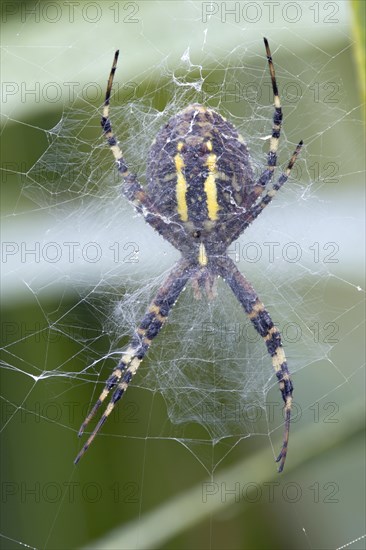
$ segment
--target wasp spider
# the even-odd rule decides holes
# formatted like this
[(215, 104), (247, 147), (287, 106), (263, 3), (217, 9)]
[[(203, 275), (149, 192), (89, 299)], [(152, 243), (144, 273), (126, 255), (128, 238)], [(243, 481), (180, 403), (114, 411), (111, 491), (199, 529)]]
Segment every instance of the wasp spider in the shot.
[(114, 392), (95, 428), (76, 458), (75, 463), (79, 461), (114, 408), (125, 392), (154, 339), (163, 327), (171, 310), (188, 281), (192, 280), (195, 289), (204, 289), (211, 295), (215, 278), (219, 276), (225, 280), (242, 306), (254, 327), (263, 338), (272, 361), (284, 402), (285, 416), (283, 443), (277, 459), (279, 472), (283, 469), (287, 453), (293, 388), (279, 332), (253, 288), (227, 255), (228, 248), (259, 215), (287, 180), (302, 146), (300, 141), (285, 170), (271, 187), (267, 188), (274, 175), (282, 120), (282, 110), (268, 40), (264, 39), (274, 98), (274, 111), (267, 163), (259, 177), (255, 178), (246, 144), (233, 125), (216, 112), (199, 104), (192, 104), (171, 118), (158, 133), (150, 149), (147, 164), (147, 184), (143, 188), (129, 169), (111, 125), (109, 114), (110, 96), (119, 52), (116, 51), (108, 82), (101, 125), (123, 182), (123, 193), (136, 209), (155, 230), (181, 252), (181, 258), (173, 268), (148, 308), (130, 343), (108, 380), (98, 399), (80, 428), (79, 437), (113, 388)]

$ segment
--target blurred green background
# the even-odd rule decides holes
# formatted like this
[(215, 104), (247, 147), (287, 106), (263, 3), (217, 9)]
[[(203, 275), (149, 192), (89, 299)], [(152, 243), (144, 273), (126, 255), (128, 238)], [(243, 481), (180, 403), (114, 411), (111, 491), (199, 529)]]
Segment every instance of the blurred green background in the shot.
[[(1, 142), (2, 248), (1, 475), (2, 482), (1, 545), (8, 550), (26, 545), (33, 548), (305, 549), (338, 548), (349, 543), (353, 550), (365, 548), (364, 443), (364, 211), (364, 143), (362, 70), (364, 25), (363, 2), (280, 2), (272, 9), (260, 2), (86, 2), (73, 7), (63, 2), (3, 2), (2, 7), (2, 137)], [(199, 444), (203, 429), (198, 426), (183, 427), (179, 436), (167, 419), (167, 408), (158, 390), (147, 391), (143, 381), (132, 385), (117, 413), (76, 469), (72, 462), (80, 446), (76, 434), (84, 415), (119, 354), (102, 359), (126, 343), (108, 323), (109, 312), (119, 298), (171, 266), (177, 254), (140, 222), (126, 205), (120, 205), (110, 159), (100, 138), (98, 111), (102, 98), (81, 95), (80, 88), (92, 82), (104, 89), (114, 49), (122, 50), (117, 81), (138, 84), (129, 105), (129, 90), (122, 89), (119, 101), (127, 106), (115, 113), (116, 126), (133, 168), (143, 174), (146, 148), (163, 121), (151, 109), (168, 110), (201, 97), (183, 84), (202, 76), (214, 84), (230, 83), (229, 63), (236, 77), (262, 86), (268, 77), (261, 36), (269, 38), (280, 83), (300, 82), (301, 94), (283, 100), (285, 119), (279, 164), (285, 163), (300, 137), (306, 144), (297, 178), (258, 227), (258, 238), (276, 240), (285, 235), (287, 241), (336, 242), (339, 246), (338, 262), (321, 267), (307, 263), (295, 272), (288, 263), (273, 274), (274, 266), (238, 264), (254, 284), (258, 279), (262, 298), (277, 318), (295, 320), (297, 308), (303, 323), (337, 323), (337, 338), (308, 349), (308, 338), (293, 347), (296, 396), (304, 414), (292, 427), (289, 457), (284, 473), (278, 476), (272, 456), (280, 446), (281, 431), (253, 426), (252, 431), (263, 435), (223, 442), (223, 448)], [(104, 239), (101, 227), (120, 232), (122, 242), (137, 240), (142, 250), (139, 263), (120, 267), (91, 264), (77, 267), (30, 261), (15, 262), (9, 243)], [(252, 135), (267, 136), (272, 112), (265, 96), (254, 102), (233, 101), (234, 91), (215, 87), (210, 99), (239, 125), (244, 113), (246, 124), (240, 127), (260, 163), (267, 144)], [(179, 316), (156, 341), (153, 354), (144, 362), (143, 377), (154, 365), (179, 325)], [(136, 308), (142, 311), (151, 296), (148, 284)], [(267, 399), (279, 399), (274, 380)], [(121, 336), (131, 329), (125, 315)], [(189, 70), (183, 60), (188, 54), (194, 66)], [(47, 165), (37, 160), (48, 150)], [(278, 282), (281, 295), (271, 299)], [(281, 313), (281, 296), (285, 296), (285, 308)], [(190, 309), (183, 300), (183, 315)], [(106, 179), (97, 171), (106, 168)], [(179, 345), (168, 353), (181, 352)], [(69, 136), (65, 144), (58, 136)]]

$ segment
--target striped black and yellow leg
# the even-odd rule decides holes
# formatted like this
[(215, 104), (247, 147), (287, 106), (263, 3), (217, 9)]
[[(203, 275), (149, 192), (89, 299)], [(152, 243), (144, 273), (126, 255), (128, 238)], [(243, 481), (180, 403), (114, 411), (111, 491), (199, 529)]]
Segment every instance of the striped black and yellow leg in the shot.
[(138, 212), (144, 216), (145, 220), (149, 224), (175, 246), (181, 244), (180, 249), (184, 252), (184, 233), (181, 226), (171, 224), (164, 219), (155, 209), (148, 197), (144, 189), (138, 181), (136, 175), (131, 173), (125, 160), (117, 138), (113, 132), (110, 117), (110, 99), (119, 53), (118, 49), (115, 54), (110, 74), (108, 80), (101, 124), (104, 135), (115, 159), (117, 169), (123, 180), (122, 192), (127, 199), (133, 204)]
[(276, 183), (273, 184), (272, 188), (262, 195), (259, 201), (242, 214), (232, 219), (232, 228), (227, 224), (229, 228), (230, 240), (228, 241), (228, 245), (239, 237), (242, 233), (258, 216), (272, 200), (276, 194), (288, 179), (290, 175), (291, 171), (303, 145), (302, 141), (299, 142), (284, 172), (280, 176)]
[(273, 184), (272, 188), (265, 193), (258, 202), (254, 205), (245, 213), (243, 217), (244, 223), (241, 227), (241, 231), (244, 231), (258, 216), (263, 210), (272, 200), (276, 194), (288, 179), (290, 175), (291, 171), (300, 152), (303, 145), (303, 141), (300, 141), (295, 150), (287, 166), (285, 171), (281, 174), (276, 183)]
[(118, 365), (108, 380), (104, 389), (82, 425), (79, 432), (80, 437), (83, 433), (86, 427), (113, 388), (116, 388), (111, 399), (92, 433), (74, 461), (77, 464), (92, 442), (112, 411), (127, 389), (130, 382), (147, 352), (153, 339), (158, 335), (166, 320), (170, 311), (187, 282), (197, 268), (192, 266), (188, 260), (180, 260), (172, 270), (155, 297), (134, 334), (130, 344), (122, 356)]
[(267, 154), (267, 165), (256, 182), (251, 193), (253, 200), (262, 194), (265, 187), (270, 181), (272, 179), (277, 162), (277, 153), (279, 142), (283, 117), (281, 104), (278, 89), (270, 48), (266, 37), (264, 41), (271, 79), (273, 92), (274, 110), (271, 136), (270, 141), (269, 150)]
[(101, 122), (104, 135), (115, 159), (117, 170), (123, 179), (124, 183), (122, 190), (123, 194), (137, 207), (145, 206), (146, 198), (146, 194), (142, 187), (137, 180), (136, 175), (131, 173), (128, 168), (127, 164), (125, 160), (117, 138), (113, 132), (109, 114), (111, 92), (119, 54), (119, 50), (116, 50), (110, 74), (108, 80)]
[(251, 285), (236, 267), (233, 261), (227, 257), (219, 260), (216, 265), (218, 274), (224, 278), (238, 300), (241, 304), (256, 330), (264, 340), (266, 344), (268, 352), (272, 359), (272, 364), (276, 374), (284, 403), (285, 403), (285, 422), (282, 448), (276, 460), (279, 464), (278, 472), (282, 472), (284, 466), (287, 452), (290, 424), (293, 386), (291, 381), (279, 331), (274, 325), (269, 314), (259, 299), (256, 293)]

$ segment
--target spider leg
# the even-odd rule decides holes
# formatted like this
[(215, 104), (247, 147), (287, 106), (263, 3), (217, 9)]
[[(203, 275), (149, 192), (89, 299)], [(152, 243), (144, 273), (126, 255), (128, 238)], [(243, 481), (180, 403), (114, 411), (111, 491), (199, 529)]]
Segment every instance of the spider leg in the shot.
[(111, 399), (92, 433), (74, 461), (77, 464), (92, 442), (114, 408), (127, 389), (130, 382), (147, 352), (153, 339), (158, 335), (166, 320), (171, 309), (174, 305), (184, 287), (197, 268), (187, 260), (182, 259), (173, 268), (150, 305), (139, 326), (135, 331), (130, 344), (114, 371), (107, 381), (106, 386), (80, 428), (79, 436), (82, 435), (87, 425), (113, 388), (116, 387)]
[(141, 184), (137, 181), (137, 176), (129, 171), (117, 138), (113, 132), (110, 117), (110, 99), (119, 53), (118, 49), (115, 54), (110, 74), (108, 80), (101, 122), (104, 135), (115, 159), (117, 169), (123, 180), (124, 184), (122, 188), (122, 193), (134, 206), (138, 212), (144, 216), (146, 222), (150, 224), (155, 230), (175, 246), (177, 241), (181, 242), (184, 241), (183, 229), (180, 225), (168, 223), (155, 209)]
[(216, 263), (217, 273), (223, 277), (244, 309), (255, 329), (265, 341), (268, 352), (271, 356), (272, 360), (272, 364), (276, 374), (284, 403), (285, 417), (284, 431), (282, 448), (276, 460), (279, 464), (278, 472), (282, 471), (285, 463), (287, 451), (289, 435), (291, 412), (293, 387), (289, 373), (280, 333), (273, 323), (269, 314), (253, 288), (244, 276), (240, 272), (230, 258), (226, 257), (221, 257)]
[(230, 239), (227, 239), (226, 245), (228, 246), (240, 236), (243, 232), (258, 216), (263, 210), (272, 200), (276, 194), (290, 176), (291, 171), (303, 145), (303, 141), (300, 141), (295, 150), (284, 172), (283, 171), (276, 183), (273, 184), (272, 188), (265, 193), (261, 198), (246, 211), (234, 217), (231, 223), (227, 222), (225, 232), (230, 235)]
[(254, 186), (251, 195), (253, 200), (260, 195), (261, 195), (265, 187), (273, 177), (274, 171), (277, 164), (277, 153), (279, 142), (283, 117), (281, 104), (278, 89), (273, 62), (268, 40), (264, 37), (264, 41), (271, 79), (274, 102), (274, 110), (271, 136), (269, 148), (267, 155), (267, 166), (262, 172)]
[(119, 50), (116, 50), (110, 74), (108, 80), (101, 122), (104, 135), (115, 159), (117, 169), (124, 181), (124, 185), (122, 191), (125, 196), (136, 206), (140, 206), (144, 205), (146, 199), (146, 195), (142, 187), (139, 183), (135, 174), (130, 173), (127, 164), (125, 160), (117, 138), (113, 132), (109, 113), (111, 92), (119, 54)]
[(255, 204), (243, 215), (243, 219), (244, 223), (241, 227), (241, 232), (245, 230), (272, 200), (276, 194), (288, 179), (290, 175), (291, 171), (300, 152), (303, 145), (302, 139), (297, 146), (284, 172), (282, 172), (276, 183), (273, 184), (272, 188), (265, 193), (256, 204)]

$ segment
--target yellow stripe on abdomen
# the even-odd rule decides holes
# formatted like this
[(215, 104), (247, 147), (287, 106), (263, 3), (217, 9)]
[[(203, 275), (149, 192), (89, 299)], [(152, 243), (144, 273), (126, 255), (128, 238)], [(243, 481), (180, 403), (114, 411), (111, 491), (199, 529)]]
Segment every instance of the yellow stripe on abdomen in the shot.
[(209, 172), (209, 174), (204, 183), (204, 189), (206, 196), (208, 215), (209, 219), (214, 221), (218, 219), (217, 213), (220, 207), (217, 200), (217, 187), (216, 185), (217, 167), (216, 163), (217, 157), (214, 153), (209, 154), (206, 162)]
[[(180, 152), (175, 155), (174, 160), (175, 164), (177, 181), (176, 185), (176, 189), (177, 211), (182, 221), (188, 221), (188, 210), (186, 198), (187, 188), (187, 183), (184, 175), (182, 170), (185, 167), (184, 160)], [(177, 146), (178, 151), (181, 151), (183, 144), (182, 142), (179, 142)]]

